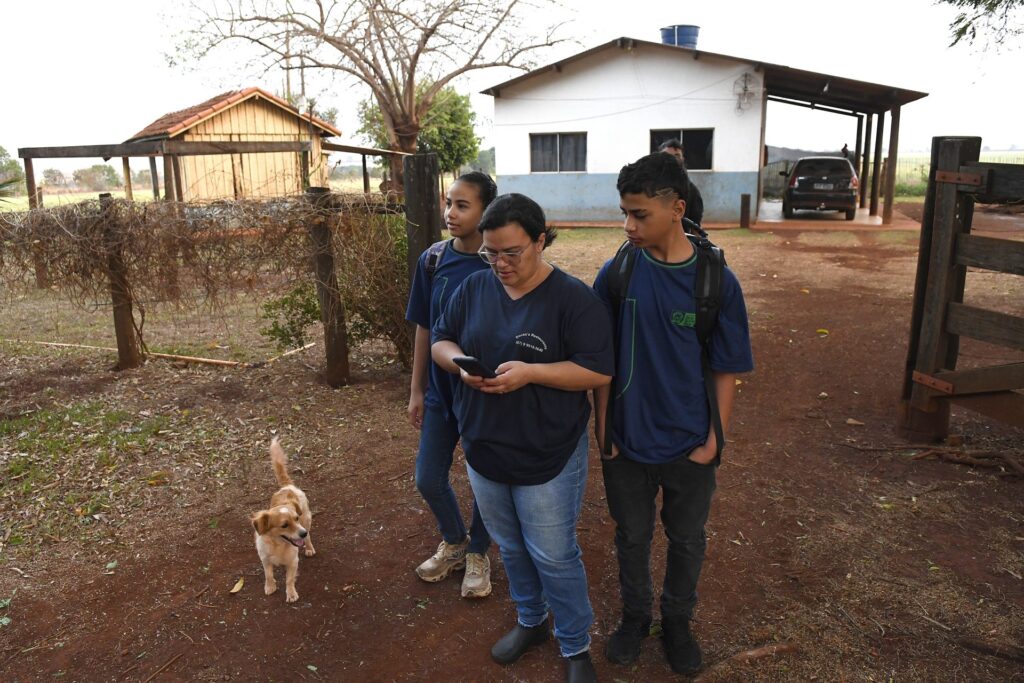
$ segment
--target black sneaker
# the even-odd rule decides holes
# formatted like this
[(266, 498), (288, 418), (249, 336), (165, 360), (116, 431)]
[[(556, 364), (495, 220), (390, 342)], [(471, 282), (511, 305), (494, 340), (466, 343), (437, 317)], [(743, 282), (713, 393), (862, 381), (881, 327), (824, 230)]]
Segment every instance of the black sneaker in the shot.
[(693, 674), (700, 670), (702, 663), (702, 653), (699, 645), (691, 633), (689, 620), (684, 617), (670, 617), (662, 619), (663, 643), (668, 661), (673, 671), (679, 674)]
[(524, 627), (517, 623), (510, 632), (497, 641), (491, 650), (492, 659), (501, 664), (511, 664), (517, 660), (531, 647), (547, 640), (550, 633), (547, 620), (541, 624), (531, 628)]
[(589, 652), (583, 652), (566, 659), (566, 679), (567, 683), (597, 683), (597, 678), (596, 673)]
[(608, 660), (616, 664), (627, 665), (634, 663), (640, 654), (642, 640), (650, 634), (651, 617), (640, 616), (624, 613), (619, 627), (609, 638), (606, 649), (606, 656)]

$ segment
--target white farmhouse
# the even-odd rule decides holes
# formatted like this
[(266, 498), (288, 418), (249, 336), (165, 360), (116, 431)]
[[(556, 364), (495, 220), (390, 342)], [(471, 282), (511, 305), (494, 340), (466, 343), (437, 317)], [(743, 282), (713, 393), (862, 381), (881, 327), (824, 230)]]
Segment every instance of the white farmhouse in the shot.
[[(679, 26), (662, 29), (662, 44), (622, 37), (484, 90), (495, 98), (494, 133), (499, 191), (520, 192), (538, 200), (552, 221), (606, 221), (619, 219), (615, 180), (622, 165), (657, 149), (661, 142), (676, 137), (683, 141), (690, 176), (704, 197), (704, 222), (738, 221), (742, 194), (750, 194), (754, 213), (760, 198), (767, 103), (769, 99), (857, 118), (856, 166), (868, 170), (868, 151), (872, 122), (876, 120), (875, 162), (881, 158), (883, 114), (891, 112), (890, 156), (894, 156), (900, 106), (927, 94), (790, 68), (749, 59), (696, 50), (696, 27)], [(878, 212), (878, 185), (873, 182), (872, 215)], [(861, 205), (865, 207), (871, 188), (866, 187)]]

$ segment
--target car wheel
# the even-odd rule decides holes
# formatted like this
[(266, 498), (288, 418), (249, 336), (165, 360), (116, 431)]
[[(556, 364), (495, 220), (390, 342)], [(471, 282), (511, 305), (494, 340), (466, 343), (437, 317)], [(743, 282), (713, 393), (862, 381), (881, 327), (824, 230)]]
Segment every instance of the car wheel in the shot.
[(783, 202), (783, 214), (785, 218), (793, 218), (794, 214), (793, 210), (791, 206), (785, 202)]
[(845, 212), (845, 218), (847, 221), (851, 221), (855, 219), (856, 215), (856, 208), (852, 209), (847, 209)]

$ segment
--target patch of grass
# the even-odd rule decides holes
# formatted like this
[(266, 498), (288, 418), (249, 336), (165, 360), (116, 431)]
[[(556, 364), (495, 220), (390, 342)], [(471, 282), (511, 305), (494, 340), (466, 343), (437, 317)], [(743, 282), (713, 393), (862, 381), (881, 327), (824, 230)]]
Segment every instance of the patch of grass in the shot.
[(886, 231), (876, 233), (872, 236), (880, 243), (899, 245), (918, 246), (920, 237), (918, 233), (905, 231)]
[[(0, 521), (0, 531), (10, 528), (6, 546), (37, 546), (46, 540), (54, 541), (77, 537), (97, 540), (112, 532), (108, 526), (108, 517), (125, 512), (130, 506), (131, 492), (152, 485), (144, 473), (152, 470), (154, 465), (168, 467), (161, 460), (164, 453), (173, 452), (177, 442), (173, 429), (178, 415), (136, 414), (92, 400), (69, 405), (47, 408), (14, 419), (0, 420)], [(206, 430), (196, 430), (200, 438), (210, 435)], [(168, 472), (161, 485), (171, 480)]]

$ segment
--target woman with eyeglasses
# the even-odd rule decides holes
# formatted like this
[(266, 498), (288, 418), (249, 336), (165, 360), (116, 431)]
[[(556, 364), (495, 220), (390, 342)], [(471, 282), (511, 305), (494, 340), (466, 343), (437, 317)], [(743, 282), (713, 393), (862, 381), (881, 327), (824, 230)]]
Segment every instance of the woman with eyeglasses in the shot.
[[(432, 357), (441, 368), (462, 377), (453, 395), (470, 481), (486, 528), (499, 546), (518, 616), (516, 625), (491, 648), (492, 659), (506, 665), (518, 660), (526, 650), (549, 639), (548, 612), (554, 616), (554, 632), (565, 660), (568, 682), (597, 680), (589, 654), (592, 613), (576, 530), (587, 474), (589, 404), (586, 391), (609, 383), (614, 369), (610, 313), (590, 287), (543, 260), (543, 250), (556, 239), (539, 205), (525, 195), (507, 194), (492, 201), (477, 226), (483, 236), (480, 256), (491, 268), (468, 276), (448, 302), (432, 331)], [(464, 371), (453, 359), (470, 355), (497, 375), (489, 379)]]

